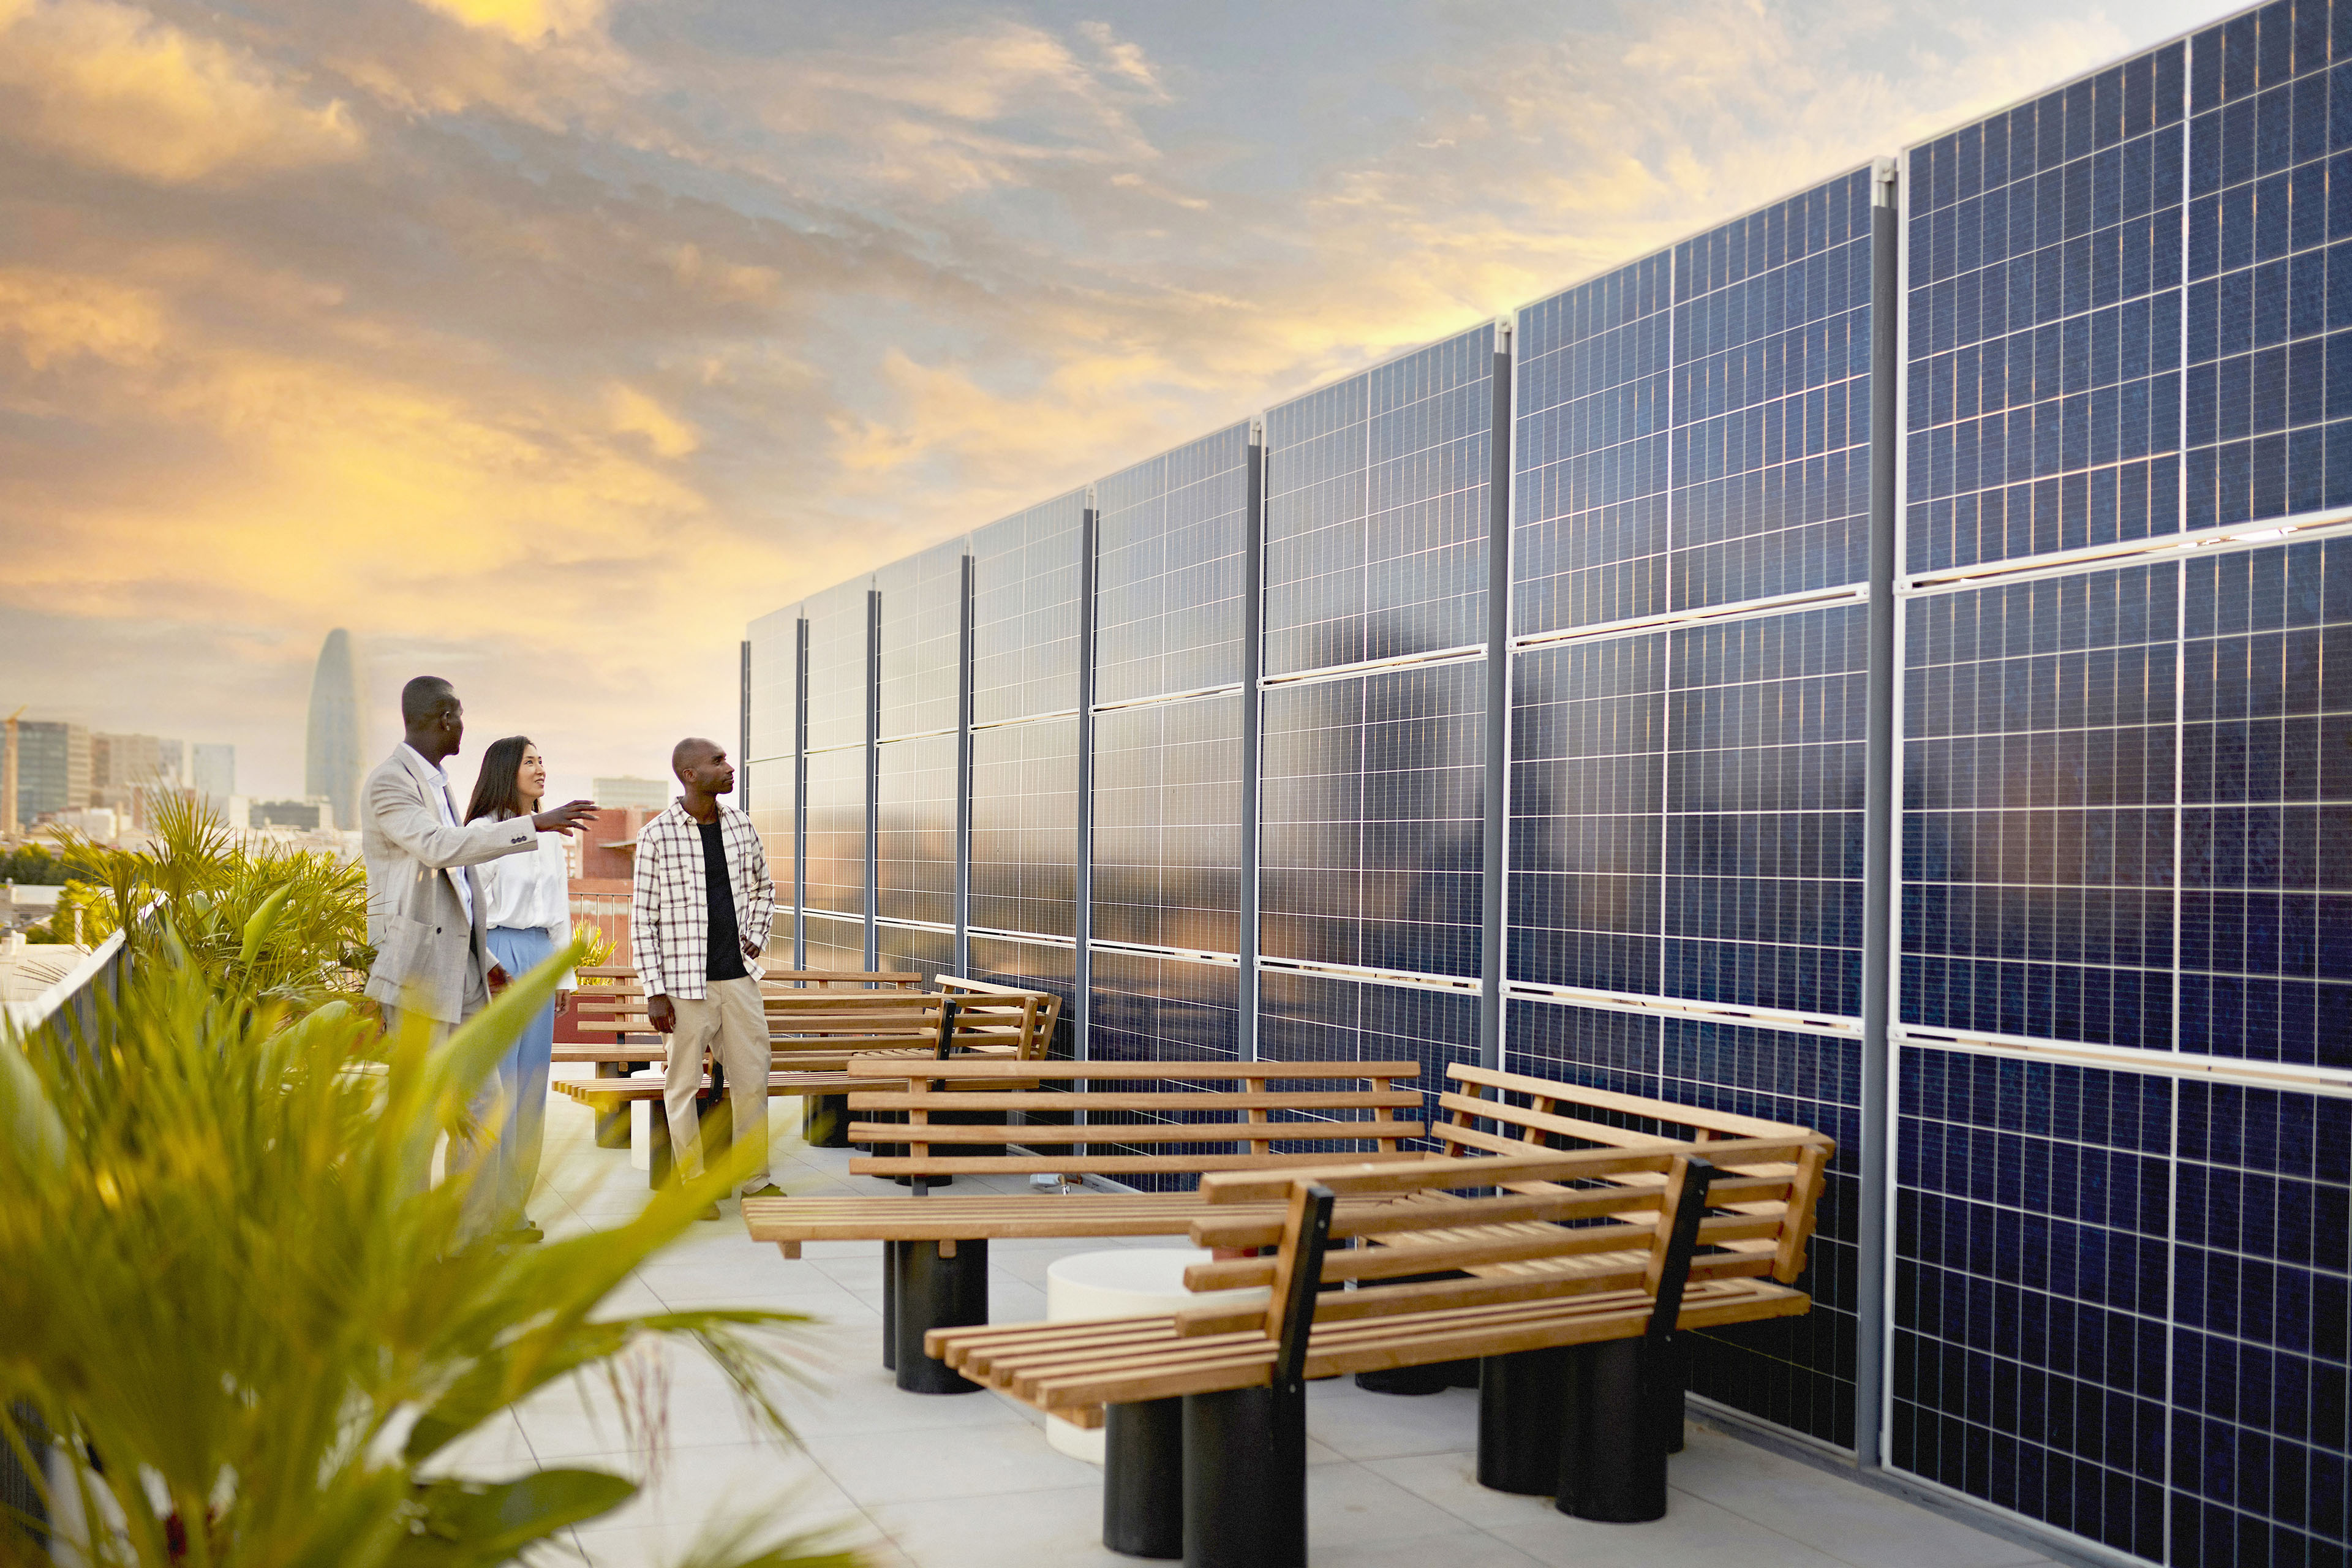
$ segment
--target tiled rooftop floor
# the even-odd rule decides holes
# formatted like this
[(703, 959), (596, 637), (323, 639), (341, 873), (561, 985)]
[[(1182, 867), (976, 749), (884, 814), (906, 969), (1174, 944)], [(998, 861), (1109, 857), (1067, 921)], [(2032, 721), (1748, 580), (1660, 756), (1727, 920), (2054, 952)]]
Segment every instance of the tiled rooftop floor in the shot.
[[(830, 1529), (881, 1568), (1135, 1568), (1099, 1544), (1100, 1470), (1051, 1449), (1034, 1414), (989, 1392), (946, 1397), (901, 1394), (880, 1365), (879, 1245), (813, 1244), (797, 1262), (747, 1239), (731, 1203), (720, 1223), (704, 1224), (637, 1273), (614, 1303), (623, 1311), (731, 1303), (803, 1311), (820, 1321), (803, 1333), (811, 1384), (783, 1391), (798, 1448), (754, 1438), (719, 1373), (690, 1348), (667, 1356), (667, 1451), (648, 1490), (625, 1510), (575, 1534), (578, 1556), (603, 1568), (675, 1563), (704, 1529), (745, 1520), (782, 1529)], [(1316, 1568), (1680, 1567), (1699, 1561), (1737, 1561), (1746, 1568), (2019, 1568), (2049, 1561), (2021, 1546), (1700, 1426), (1673, 1462), (1670, 1513), (1653, 1524), (1620, 1527), (1573, 1521), (1540, 1500), (1489, 1492), (1475, 1484), (1475, 1396), (1467, 1390), (1411, 1399), (1370, 1394), (1335, 1381), (1310, 1389), (1310, 1536)], [(550, 1106), (546, 1164), (533, 1215), (554, 1236), (575, 1234), (625, 1218), (645, 1202), (645, 1176), (622, 1152), (594, 1148), (587, 1110), (557, 1097)], [(642, 1467), (604, 1394), (547, 1390), (472, 1443), (461, 1463), (487, 1476), (521, 1460), (592, 1463), (637, 1475)], [(1058, 1240), (992, 1243), (992, 1318), (1043, 1317), (1045, 1269), (1055, 1257), (1118, 1243)], [(774, 1163), (777, 1180), (794, 1194), (904, 1191), (846, 1173), (847, 1153), (779, 1141)], [(776, 1131), (797, 1126), (797, 1102), (779, 1102)]]

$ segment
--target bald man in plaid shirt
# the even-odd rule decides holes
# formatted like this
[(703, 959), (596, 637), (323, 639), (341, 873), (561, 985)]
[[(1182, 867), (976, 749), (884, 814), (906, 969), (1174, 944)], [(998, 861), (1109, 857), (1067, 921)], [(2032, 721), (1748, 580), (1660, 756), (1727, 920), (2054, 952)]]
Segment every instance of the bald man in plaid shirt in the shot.
[[(688, 1178), (703, 1171), (696, 1101), (707, 1054), (715, 1054), (726, 1072), (735, 1136), (757, 1142), (761, 1158), (742, 1186), (748, 1195), (774, 1195), (766, 1158), (767, 1089), (772, 1056), (756, 961), (770, 937), (775, 897), (761, 843), (748, 816), (719, 799), (734, 788), (735, 771), (715, 742), (696, 738), (680, 742), (673, 752), (673, 770), (686, 792), (642, 829), (635, 850), (631, 946), (654, 1029), (671, 1036), (664, 1104), (677, 1159)], [(719, 1218), (715, 1204), (701, 1217)]]

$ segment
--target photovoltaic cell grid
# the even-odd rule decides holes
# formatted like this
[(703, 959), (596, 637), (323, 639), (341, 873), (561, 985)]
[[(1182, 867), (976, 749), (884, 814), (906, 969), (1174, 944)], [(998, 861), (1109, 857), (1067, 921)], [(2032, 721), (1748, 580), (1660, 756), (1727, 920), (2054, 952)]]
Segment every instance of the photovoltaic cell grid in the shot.
[(1485, 643), (1495, 337), (1483, 326), (1268, 411), (1265, 517), (1265, 670), (1276, 676)]
[(1075, 1022), (1076, 1011), (1076, 950), (1070, 944), (1018, 941), (973, 933), (969, 938), (969, 978), (1047, 992), (1061, 998), (1063, 1007), (1047, 1055), (1063, 1060), (1075, 1057)]
[(2189, 47), (2189, 94), (2185, 519), (2191, 529), (2352, 504), (2352, 73), (2342, 61), (2352, 60), (2352, 16), (2321, 0), (2269, 5), (2195, 35)]
[(1476, 975), (1481, 965), (1486, 664), (1473, 659), (1272, 688), (1263, 694), (1261, 948), (1265, 956), (1435, 975)]
[(992, 727), (973, 731), (970, 925), (975, 929), (1075, 939), (1077, 844), (1077, 721), (1066, 718)]
[(2179, 567), (2165, 563), (1914, 600), (1906, 607), (1906, 732), (1903, 917), (1903, 1018), (1924, 1026), (2161, 1048), (2172, 1045)]
[(914, 926), (877, 921), (876, 930), (877, 970), (918, 972), (928, 985), (941, 973), (955, 973), (955, 935), (952, 927)]
[(1675, 246), (1672, 453), (1667, 595), (1672, 608), (1710, 605), (1861, 581), (1867, 575), (1872, 245), (1870, 173), (1860, 169)]
[(1513, 998), (1507, 1005), (1506, 1070), (1619, 1092), (1802, 1125), (1830, 1134), (1839, 1146), (1826, 1179), (1801, 1288), (1815, 1298), (1810, 1315), (1694, 1336), (1691, 1390), (1842, 1447), (1854, 1443), (1861, 1071), (1860, 1045), (1854, 1038), (1657, 1016)]
[(1242, 840), (1241, 697), (1236, 694), (1124, 708), (1097, 714), (1095, 729), (1092, 932), (1097, 940), (1227, 953), (1238, 952)]
[(2352, 1282), (2346, 1241), (2352, 1229), (2352, 1101), (2284, 1091), (1907, 1047), (1900, 1067), (1893, 1464), (2127, 1552), (2179, 1564), (2341, 1562), (2347, 1528)]
[(793, 881), (795, 794), (793, 759), (789, 754), (760, 767), (751, 773), (749, 811), (754, 829), (758, 832), (774, 880), (778, 905), (789, 908), (796, 905), (798, 895)]
[(2352, 1066), (2352, 695), (2342, 671), (2352, 663), (2352, 540), (2284, 545), (1915, 599), (1907, 605), (1902, 1017), (1922, 1026), (2336, 1067)]
[(1519, 313), (1512, 631), (1517, 637), (1862, 581), (1867, 573), (1872, 244), (1869, 171), (1851, 173), (1527, 308)]
[(1085, 500), (1082, 490), (1049, 500), (975, 531), (971, 540), (974, 566), (972, 715), (977, 725), (1072, 710), (1078, 705)]
[(805, 950), (805, 967), (814, 970), (865, 971), (865, 927), (862, 921), (839, 919), (811, 910), (804, 915)]
[(875, 584), (881, 595), (878, 667), (879, 736), (893, 737), (950, 731), (959, 724), (964, 556), (969, 542), (959, 537), (877, 571)]
[(866, 880), (866, 750), (861, 746), (844, 750), (813, 752), (807, 758), (806, 847), (804, 908), (864, 920)]
[(1397, 985), (1269, 968), (1259, 974), (1258, 1056), (1265, 1061), (1309, 1062), (1412, 1061), (1420, 1065), (1416, 1085), (1423, 1095), (1423, 1122), (1435, 1122), (1448, 1066), (1479, 1061), (1480, 998), (1473, 992)]
[(789, 763), (795, 748), (796, 660), (800, 606), (793, 605), (751, 621), (746, 634), (751, 646), (750, 752), (744, 761), (784, 760), (789, 779)]
[(2179, 528), (2184, 49), (2178, 43), (2157, 49), (1914, 150), (1910, 156), (1906, 562), (1915, 573), (2169, 533)]
[(867, 738), (868, 594), (871, 579), (862, 576), (813, 596), (803, 605), (809, 625), (808, 746), (812, 752), (863, 744)]
[[(1097, 949), (1091, 957), (1090, 1059), (1105, 1061), (1213, 1061), (1239, 1059), (1240, 972), (1235, 967)], [(1108, 1139), (1094, 1147), (1099, 1153), (1118, 1150), (1134, 1153), (1234, 1152), (1239, 1146), (1229, 1142), (1126, 1144)], [(1125, 1175), (1118, 1179), (1145, 1191), (1185, 1191), (1196, 1185), (1193, 1175)], [(1182, 1121), (1181, 1113), (1125, 1112), (1091, 1114), (1089, 1120), (1163, 1126)], [(1120, 1082), (1115, 1088), (1131, 1092), (1180, 1091), (1195, 1086), (1141, 1079)], [(1209, 1087), (1240, 1088), (1239, 1082)]]
[(2352, 1476), (2347, 1476), (2352, 1397), (2352, 1279), (2347, 1279), (2347, 1237), (2352, 1230), (2352, 1102), (2280, 1091), (2184, 1081), (2177, 1089), (2173, 1365), (2172, 1546), (2174, 1562), (2325, 1563), (2352, 1536)]
[(2191, 559), (2185, 569), (2182, 670), (2179, 1048), (2232, 1058), (2352, 1068), (2352, 538)]
[(877, 749), (877, 817), (876, 826), (876, 910), (878, 919), (925, 922), (951, 928), (955, 923), (958, 735), (950, 734), (883, 742)]
[(2164, 1078), (1906, 1047), (1896, 1079), (1899, 1095), (1890, 1462), (1913, 1472), (2126, 1552), (2165, 1562), (2169, 1161), (2173, 1086)]
[(1514, 693), (1509, 977), (1515, 981), (1855, 1017), (1860, 1014), (1867, 610), (1857, 605), (1750, 617), (1522, 653)]
[(1244, 422), (1102, 479), (1097, 485), (1096, 702), (1108, 704), (1237, 683), (1242, 679), (1245, 552), (1249, 526), (1249, 426)]

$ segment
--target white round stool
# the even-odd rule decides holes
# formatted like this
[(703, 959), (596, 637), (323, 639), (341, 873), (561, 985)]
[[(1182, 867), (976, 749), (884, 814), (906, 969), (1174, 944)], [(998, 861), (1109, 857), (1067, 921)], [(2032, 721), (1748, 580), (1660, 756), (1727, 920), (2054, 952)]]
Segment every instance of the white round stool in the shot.
[[(1196, 1293), (1184, 1286), (1182, 1274), (1191, 1264), (1209, 1262), (1213, 1254), (1202, 1248), (1131, 1247), (1066, 1256), (1049, 1265), (1046, 1282), (1047, 1321), (1062, 1321), (1141, 1316), (1206, 1307), (1263, 1307), (1270, 1293), (1262, 1287)], [(1105, 1434), (1103, 1428), (1087, 1429), (1049, 1415), (1045, 1425), (1050, 1445), (1064, 1454), (1098, 1465), (1105, 1462)]]

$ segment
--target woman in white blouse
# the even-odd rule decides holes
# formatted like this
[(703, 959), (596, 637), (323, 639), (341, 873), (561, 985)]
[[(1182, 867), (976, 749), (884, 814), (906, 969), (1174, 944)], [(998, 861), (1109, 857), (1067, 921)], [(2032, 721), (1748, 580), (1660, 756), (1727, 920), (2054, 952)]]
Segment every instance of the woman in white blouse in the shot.
[[(491, 958), (508, 975), (520, 978), (572, 941), (568, 864), (563, 835), (542, 832), (533, 854), (507, 856), (478, 868)], [(555, 1014), (569, 1005), (576, 980), (568, 972), (559, 983), (558, 997), (529, 1024), (498, 1070), (496, 1084), (496, 1154), (476, 1179), (493, 1179), (499, 1184), (493, 1212), (514, 1216), (525, 1239), (537, 1240), (542, 1234), (524, 1212), (541, 1161)], [(525, 736), (509, 736), (492, 742), (486, 750), (466, 820), (535, 815), (546, 785), (547, 771), (539, 749)]]

